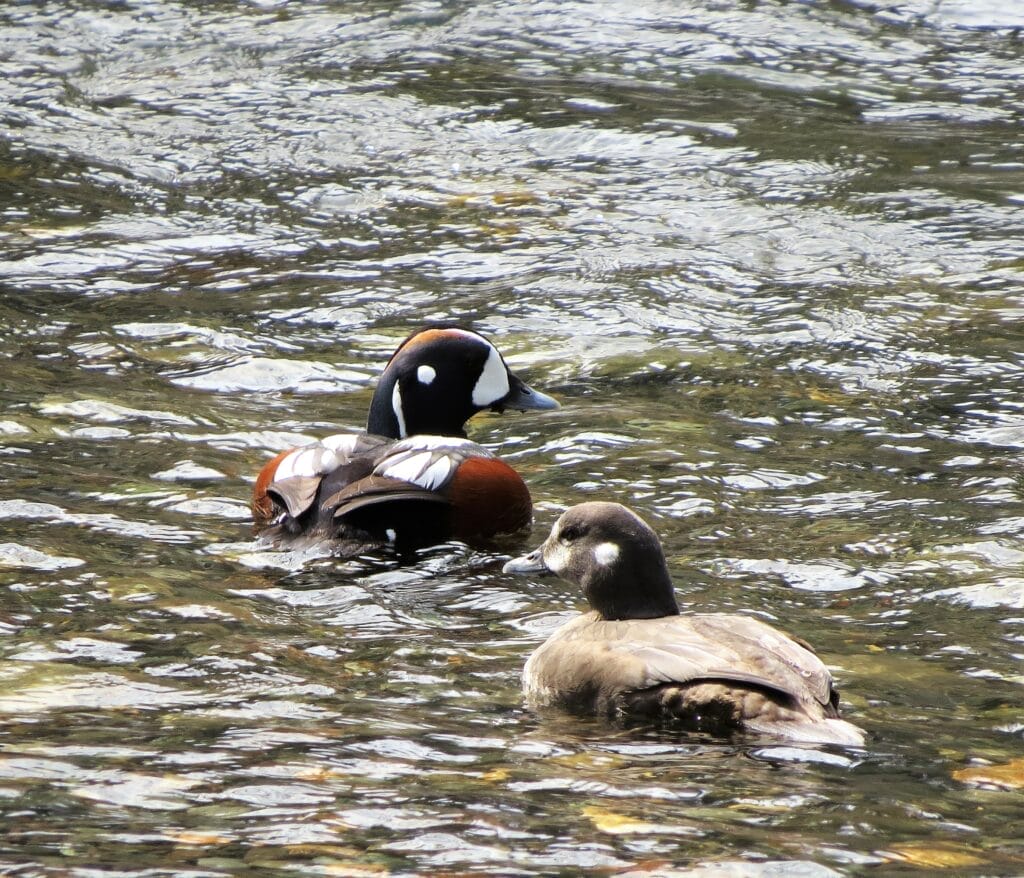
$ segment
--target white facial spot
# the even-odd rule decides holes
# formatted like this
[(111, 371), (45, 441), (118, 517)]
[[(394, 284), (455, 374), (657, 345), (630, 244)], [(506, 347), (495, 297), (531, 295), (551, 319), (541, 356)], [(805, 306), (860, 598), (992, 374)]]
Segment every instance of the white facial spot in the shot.
[(604, 542), (595, 547), (593, 551), (593, 558), (598, 565), (605, 567), (612, 565), (618, 558), (620, 554), (620, 548), (618, 544), (611, 542)]
[(506, 396), (510, 389), (507, 370), (498, 352), (493, 346), (488, 343), (489, 353), (482, 372), (473, 389), (472, 401), (475, 406), (482, 408), (489, 406)]
[(544, 546), (543, 557), (544, 563), (552, 573), (559, 574), (565, 570), (568, 564), (570, 551), (562, 542), (550, 542)]
[(385, 530), (386, 539), (393, 544), (396, 540), (397, 534), (395, 530), (390, 528)]
[(406, 427), (402, 405), (401, 393), (399, 384), (396, 380), (392, 395), (392, 407), (397, 420), (399, 437), (404, 439), (407, 435)]
[(417, 378), (420, 383), (424, 385), (430, 385), (436, 377), (436, 370), (430, 366), (425, 364), (419, 366), (417, 370)]

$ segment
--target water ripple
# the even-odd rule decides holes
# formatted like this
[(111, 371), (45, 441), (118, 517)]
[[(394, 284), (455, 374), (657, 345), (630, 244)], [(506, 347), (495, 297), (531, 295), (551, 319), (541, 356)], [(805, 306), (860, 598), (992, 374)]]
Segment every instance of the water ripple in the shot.
[[(14, 870), (63, 868), (79, 875), (348, 874), (427, 874), (480, 867), (503, 873), (830, 875), (872, 867), (979, 874), (1020, 873), (1015, 792), (962, 785), (962, 767), (985, 765), (1014, 782), (1020, 740), (1022, 339), (1024, 153), (1017, 132), (1024, 104), (1017, 10), (994, 2), (610, 2), (203, 4), (141, 0), (130, 5), (13, 4), (0, 10), (0, 316), (5, 382), (0, 438), (0, 585), (3, 865)], [(525, 711), (518, 679), (528, 653), (584, 602), (566, 582), (501, 575), (502, 561), (537, 544), (558, 512), (585, 497), (631, 503), (659, 531), (684, 606), (754, 614), (808, 638), (841, 673), (843, 709), (872, 733), (865, 756)], [(467, 432), (516, 464), (535, 498), (537, 526), (483, 552), (452, 544), (411, 559), (259, 551), (245, 525), (252, 478), (279, 450), (364, 424), (374, 377), (411, 328), (438, 320), (470, 323), (495, 337), (514, 369), (562, 401), (562, 410), (473, 419)]]

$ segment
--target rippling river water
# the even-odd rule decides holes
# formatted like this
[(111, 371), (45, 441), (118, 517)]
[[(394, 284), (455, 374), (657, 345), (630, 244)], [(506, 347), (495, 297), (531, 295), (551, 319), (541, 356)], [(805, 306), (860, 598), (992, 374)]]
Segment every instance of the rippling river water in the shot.
[[(776, 2), (86, 2), (9, 3), (0, 12), (0, 343), (3, 394), (0, 503), (0, 870), (11, 875), (799, 875), (1024, 873), (1024, 486), (1024, 55), (1021, 4), (951, 0)], [(871, 734), (865, 752), (791, 747), (769, 739), (718, 740), (526, 712), (517, 679), (527, 654), (580, 600), (568, 584), (502, 575), (502, 560), (539, 540), (562, 507), (596, 497), (628, 502), (657, 527), (686, 607), (753, 612), (813, 641), (840, 681), (847, 716)], [(478, 417), (470, 431), (524, 472), (538, 507), (533, 535), (489, 551), (443, 546), (404, 566), (384, 555), (345, 562), (255, 551), (246, 507), (253, 472), (282, 447), (363, 424), (374, 379), (396, 342), (421, 323), (455, 319), (491, 334), (520, 375), (563, 401), (560, 412)]]

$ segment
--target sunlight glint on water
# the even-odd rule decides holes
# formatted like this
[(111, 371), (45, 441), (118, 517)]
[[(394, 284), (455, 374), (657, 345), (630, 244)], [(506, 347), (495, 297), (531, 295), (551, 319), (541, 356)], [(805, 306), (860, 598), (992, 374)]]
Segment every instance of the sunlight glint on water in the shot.
[[(13, 5), (0, 11), (0, 349), (4, 362), (0, 515), (0, 867), (21, 875), (552, 874), (823, 876), (888, 872), (1017, 875), (1024, 748), (1021, 451), (1024, 441), (1022, 57), (1013, 3), (408, 3), (142, 3)], [(581, 604), (565, 583), (503, 576), (502, 561), (540, 537), (565, 505), (596, 497), (630, 503), (658, 529), (685, 608), (753, 612), (812, 642), (840, 679), (846, 714), (872, 735), (865, 753), (800, 748), (765, 739), (718, 740), (524, 711), (518, 677), (528, 652)], [(564, 403), (560, 412), (478, 417), (470, 431), (522, 471), (538, 505), (534, 534), (489, 551), (438, 546), (414, 563), (257, 551), (246, 517), (251, 476), (272, 453), (333, 431), (361, 429), (376, 376), (396, 343), (418, 324), (441, 319), (471, 323), (495, 337), (514, 369)]]

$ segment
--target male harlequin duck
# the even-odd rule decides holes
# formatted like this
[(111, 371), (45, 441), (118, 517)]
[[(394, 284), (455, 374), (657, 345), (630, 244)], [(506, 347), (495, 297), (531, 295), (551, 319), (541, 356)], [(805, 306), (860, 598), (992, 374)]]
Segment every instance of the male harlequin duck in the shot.
[(482, 335), (458, 327), (440, 326), (418, 331), (403, 341), (384, 369), (371, 402), (366, 433), (333, 435), (311, 445), (282, 452), (264, 466), (255, 483), (252, 505), (257, 533), (263, 542), (278, 547), (299, 547), (327, 542), (339, 553), (356, 552), (373, 544), (393, 543), (402, 549), (426, 546), (452, 539), (475, 540), (520, 530), (532, 521), (531, 495), (518, 473), (487, 450), (465, 438), (464, 423), (479, 411), (558, 409), (556, 400), (531, 388), (509, 370), (498, 350)]
[(593, 610), (560, 626), (526, 663), (522, 680), (528, 701), (535, 707), (553, 705), (580, 712), (675, 723), (712, 732), (725, 732), (742, 729), (771, 734), (796, 741), (859, 746), (865, 742), (862, 730), (838, 717), (838, 696), (828, 670), (808, 646), (749, 616), (721, 613), (680, 615), (660, 542), (652, 529), (632, 511), (617, 503), (589, 502), (571, 508), (559, 518), (546, 541), (537, 550), (508, 562), (503, 570), (516, 573), (553, 573), (581, 587)]

